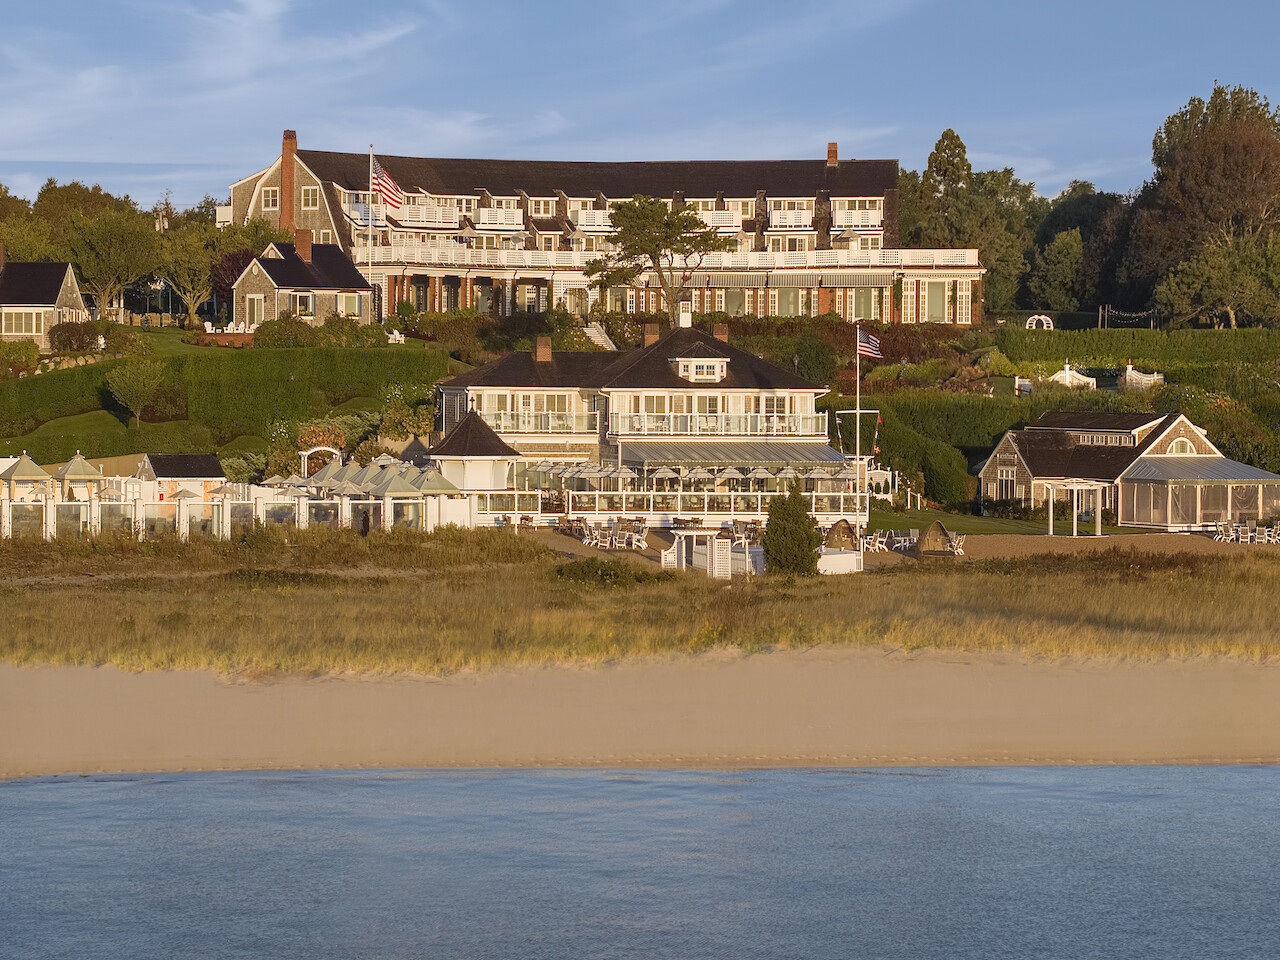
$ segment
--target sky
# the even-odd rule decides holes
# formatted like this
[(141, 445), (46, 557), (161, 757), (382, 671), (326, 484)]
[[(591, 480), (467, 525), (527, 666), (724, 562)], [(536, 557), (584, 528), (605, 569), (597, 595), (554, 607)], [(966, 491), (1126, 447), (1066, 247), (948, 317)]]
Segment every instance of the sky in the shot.
[(1207, 97), (1216, 83), (1246, 85), (1280, 102), (1280, 60), (1274, 53), (1280, 6), (1273, 2), (1094, 2), (955, 2), (951, 0), (646, 0), (642, 3), (503, 0), (49, 0), (36, 4), (4, 0), (0, 12), (0, 184), (31, 198), (48, 177), (95, 183), (149, 206), (169, 190), (178, 207), (229, 194), (229, 184), (266, 166), (279, 154), (282, 129), (297, 129), (299, 147), (393, 155), (585, 160), (822, 158), (835, 140), (842, 158), (895, 158), (906, 169), (921, 169), (941, 131), (953, 127), (963, 140), (975, 169), (1010, 167), (1049, 197), (1077, 178), (1123, 193), (1151, 175), (1150, 144), (1157, 126), (1194, 96)]

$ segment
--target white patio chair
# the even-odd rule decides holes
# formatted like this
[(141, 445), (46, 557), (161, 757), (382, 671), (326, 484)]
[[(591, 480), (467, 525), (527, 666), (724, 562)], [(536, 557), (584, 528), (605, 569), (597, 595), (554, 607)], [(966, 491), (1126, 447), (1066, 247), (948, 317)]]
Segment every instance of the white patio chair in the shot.
[(1227, 529), (1225, 524), (1219, 521), (1214, 523), (1214, 531), (1212, 539), (1216, 541), (1225, 541), (1227, 538)]
[(214, 332), (214, 326), (212, 322), (206, 321), (205, 320), (204, 325), (205, 332), (211, 334)]
[(647, 541), (648, 525), (642, 524), (635, 529), (631, 535), (631, 548), (638, 550), (644, 550), (648, 548)]
[(953, 535), (952, 551), (955, 556), (964, 556), (963, 546), (967, 535), (965, 534)]

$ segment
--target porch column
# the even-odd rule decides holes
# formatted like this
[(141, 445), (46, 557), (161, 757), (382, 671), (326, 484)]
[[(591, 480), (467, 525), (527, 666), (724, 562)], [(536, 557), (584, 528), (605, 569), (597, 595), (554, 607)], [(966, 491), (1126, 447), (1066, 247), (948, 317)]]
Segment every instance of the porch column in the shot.
[(89, 499), (88, 530), (90, 536), (96, 536), (100, 533), (101, 527), (101, 501), (99, 497), (95, 495)]
[(382, 502), (383, 506), (381, 520), (381, 530), (388, 531), (392, 529), (392, 500), (389, 496), (383, 498)]
[(189, 526), (187, 500), (185, 497), (176, 499), (175, 516), (176, 532), (180, 542), (187, 542), (189, 535)]
[(1202, 514), (1201, 495), (1202, 487), (1199, 483), (1195, 485), (1196, 497), (1196, 524), (1199, 525), (1202, 523)]
[(8, 539), (12, 536), (11, 525), (11, 500), (6, 496), (0, 499), (0, 539)]
[(1071, 490), (1072, 522), (1072, 538), (1078, 537), (1079, 490), (1074, 487)]
[(1052, 537), (1054, 534), (1054, 517), (1053, 500), (1050, 494), (1045, 501), (1047, 507), (1048, 521), (1048, 535)]
[(1102, 533), (1102, 494), (1103, 488), (1099, 487), (1096, 493), (1095, 512), (1095, 536), (1101, 537)]

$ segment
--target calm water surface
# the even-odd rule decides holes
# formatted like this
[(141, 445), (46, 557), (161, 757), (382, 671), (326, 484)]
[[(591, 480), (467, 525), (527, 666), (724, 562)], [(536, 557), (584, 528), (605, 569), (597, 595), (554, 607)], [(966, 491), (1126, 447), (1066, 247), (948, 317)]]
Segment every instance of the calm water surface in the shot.
[(580, 958), (715, 958), (1280, 957), (1280, 768), (1146, 768), (873, 771), (790, 770), (737, 773), (560, 771), (374, 774), (227, 774), (0, 781), (0, 956), (7, 958)]

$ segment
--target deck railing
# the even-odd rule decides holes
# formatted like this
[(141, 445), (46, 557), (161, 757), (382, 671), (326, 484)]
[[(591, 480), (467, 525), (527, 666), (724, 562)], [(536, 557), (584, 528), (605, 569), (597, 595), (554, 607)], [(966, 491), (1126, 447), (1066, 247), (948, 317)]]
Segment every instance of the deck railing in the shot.
[(809, 414), (628, 414), (610, 413), (609, 430), (613, 436), (782, 436), (827, 437), (827, 413)]

